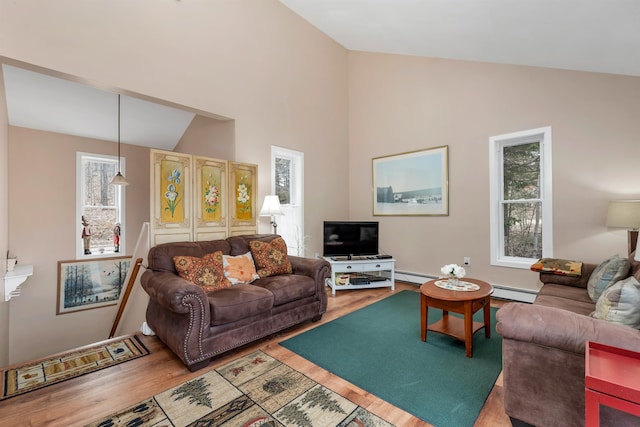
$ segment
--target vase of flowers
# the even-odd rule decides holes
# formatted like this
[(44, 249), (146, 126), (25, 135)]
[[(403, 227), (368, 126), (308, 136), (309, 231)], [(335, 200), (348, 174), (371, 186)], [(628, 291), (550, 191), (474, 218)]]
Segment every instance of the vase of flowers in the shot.
[(464, 268), (456, 264), (447, 264), (441, 268), (442, 274), (448, 279), (449, 285), (455, 286), (459, 286), (459, 279), (463, 278), (467, 274)]

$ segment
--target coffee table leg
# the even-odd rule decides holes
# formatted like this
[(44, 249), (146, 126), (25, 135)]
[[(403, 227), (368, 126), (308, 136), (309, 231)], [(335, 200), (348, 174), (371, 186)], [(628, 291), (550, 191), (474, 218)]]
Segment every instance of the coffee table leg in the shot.
[(464, 301), (464, 329), (466, 356), (468, 357), (472, 357), (472, 343), (473, 337), (472, 330), (473, 320), (472, 301)]
[(490, 314), (490, 299), (488, 296), (484, 301), (484, 322), (485, 336), (486, 338), (490, 338), (491, 333)]
[(426, 341), (428, 311), (427, 298), (424, 294), (421, 294), (421, 314), (420, 312), (421, 320), (421, 339), (422, 341)]

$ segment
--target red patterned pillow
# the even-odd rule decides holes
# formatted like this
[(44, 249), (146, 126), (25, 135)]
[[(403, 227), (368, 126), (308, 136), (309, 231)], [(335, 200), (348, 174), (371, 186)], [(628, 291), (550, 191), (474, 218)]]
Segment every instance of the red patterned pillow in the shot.
[(206, 292), (230, 287), (232, 285), (224, 275), (223, 262), (223, 255), (221, 251), (216, 251), (201, 258), (189, 256), (177, 256), (173, 257), (174, 264), (179, 275), (183, 278), (192, 282), (197, 285), (201, 286)]
[(270, 242), (258, 241), (250, 241), (249, 244), (251, 253), (253, 257), (257, 272), (260, 277), (265, 277), (280, 274), (288, 274), (292, 273), (292, 267), (287, 254), (287, 249), (285, 241), (280, 236)]

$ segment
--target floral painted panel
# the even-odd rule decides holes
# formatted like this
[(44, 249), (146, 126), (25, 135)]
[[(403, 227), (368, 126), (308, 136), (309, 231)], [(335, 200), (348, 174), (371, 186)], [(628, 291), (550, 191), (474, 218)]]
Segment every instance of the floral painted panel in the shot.
[(252, 204), (253, 192), (251, 171), (239, 169), (235, 171), (236, 177), (236, 200), (235, 198), (236, 206), (236, 218), (239, 220), (251, 220), (253, 214), (252, 209)]
[(224, 170), (221, 167), (209, 165), (203, 165), (201, 169), (201, 174), (202, 186), (201, 190), (202, 214), (203, 221), (208, 222), (219, 222), (222, 218), (222, 190)]
[(229, 185), (230, 193), (230, 201), (231, 227), (240, 227), (247, 230), (247, 227), (255, 228), (257, 213), (256, 209), (257, 173), (257, 165), (232, 162), (230, 162), (230, 181)]
[(184, 165), (180, 162), (166, 159), (161, 161), (160, 170), (161, 178), (160, 182), (161, 218), (162, 222), (167, 223), (182, 223), (185, 218), (185, 205), (184, 201), (185, 193)]

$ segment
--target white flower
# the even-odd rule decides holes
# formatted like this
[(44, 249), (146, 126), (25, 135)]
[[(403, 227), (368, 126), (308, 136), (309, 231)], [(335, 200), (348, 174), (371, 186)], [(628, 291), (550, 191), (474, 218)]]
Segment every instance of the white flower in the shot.
[(441, 269), (442, 274), (448, 277), (452, 277), (463, 278), (466, 274), (466, 272), (464, 268), (456, 264), (448, 264), (444, 266)]

